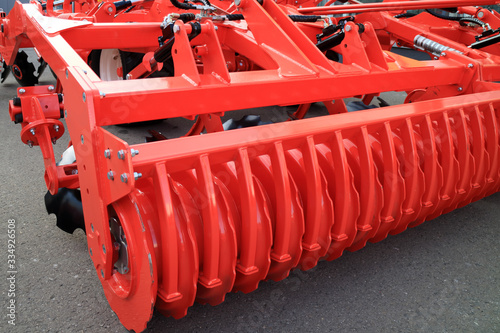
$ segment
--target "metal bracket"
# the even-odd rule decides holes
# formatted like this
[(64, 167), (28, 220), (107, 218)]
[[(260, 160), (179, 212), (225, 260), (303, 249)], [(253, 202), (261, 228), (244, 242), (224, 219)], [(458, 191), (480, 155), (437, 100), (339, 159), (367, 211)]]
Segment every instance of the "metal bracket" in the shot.
[(102, 128), (98, 128), (98, 134), (102, 139), (102, 143), (100, 151), (102, 152), (101, 157), (105, 168), (102, 168), (103, 172), (101, 178), (105, 185), (103, 186), (104, 192), (104, 203), (109, 204), (129, 194), (135, 187), (135, 180), (132, 163), (132, 154), (127, 143)]

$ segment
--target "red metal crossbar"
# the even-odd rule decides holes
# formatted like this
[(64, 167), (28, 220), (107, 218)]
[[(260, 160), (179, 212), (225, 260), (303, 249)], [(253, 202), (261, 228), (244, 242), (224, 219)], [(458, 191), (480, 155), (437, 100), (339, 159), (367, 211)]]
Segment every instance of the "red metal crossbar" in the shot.
[(455, 7), (496, 5), (499, 2), (495, 0), (412, 0), (408, 1), (391, 1), (387, 2), (365, 3), (353, 4), (337, 8), (337, 6), (323, 6), (299, 8), (298, 11), (303, 14), (318, 13), (325, 15), (345, 14), (354, 13), (359, 13), (381, 11), (396, 11), (421, 9), (444, 8)]

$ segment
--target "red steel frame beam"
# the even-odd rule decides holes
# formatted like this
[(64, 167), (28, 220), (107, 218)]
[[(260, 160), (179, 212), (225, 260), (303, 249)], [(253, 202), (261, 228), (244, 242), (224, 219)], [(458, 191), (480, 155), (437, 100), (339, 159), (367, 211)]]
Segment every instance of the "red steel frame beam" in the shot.
[(170, 172), (173, 173), (194, 167), (199, 156), (205, 154), (210, 155), (213, 160), (213, 164), (228, 162), (233, 160), (235, 151), (242, 147), (257, 150), (252, 156), (256, 156), (269, 152), (269, 145), (281, 141), (285, 150), (300, 146), (297, 142), (301, 141), (310, 136), (314, 136), (316, 143), (328, 141), (336, 131), (341, 130), (347, 137), (351, 133), (359, 131), (362, 126), (368, 127), (381, 127), (381, 118), (384, 122), (393, 123), (400, 122), (410, 118), (416, 118), (428, 115), (440, 115), (445, 111), (473, 108), (479, 105), (500, 105), (500, 91), (492, 91), (474, 94), (423, 102), (393, 106), (382, 109), (368, 110), (362, 114), (362, 119), (351, 114), (343, 114), (303, 120), (299, 122), (288, 122), (243, 129), (239, 131), (229, 131), (222, 133), (214, 133), (209, 136), (200, 136), (161, 141), (151, 143), (131, 145), (131, 148), (140, 150), (141, 154), (134, 158), (133, 165), (138, 171), (149, 174), (153, 165), (158, 162), (166, 162)]
[[(95, 87), (106, 96), (100, 100), (100, 108), (96, 110), (96, 122), (99, 126), (157, 119), (164, 117), (182, 117), (198, 114), (210, 113), (241, 109), (275, 105), (308, 103), (318, 101), (335, 99), (384, 91), (395, 91), (412, 90), (416, 88), (424, 88), (430, 85), (451, 85), (462, 86), (466, 65), (454, 65), (440, 69), (433, 66), (426, 70), (415, 70), (413, 76), (408, 78), (412, 70), (404, 70), (394, 73), (365, 74), (367, 81), (359, 80), (358, 76), (350, 75), (343, 78), (325, 77), (285, 81), (281, 80), (277, 71), (262, 71), (242, 74), (238, 73), (231, 73), (231, 86), (215, 83), (203, 88), (203, 81), (200, 88), (196, 89), (196, 100), (190, 102), (188, 107), (184, 101), (188, 100), (193, 94), (193, 86), (181, 78), (170, 80), (169, 88), (165, 88), (163, 79), (152, 79), (143, 85), (132, 82), (126, 82), (117, 89), (116, 85), (110, 82), (96, 82)], [(151, 111), (145, 114), (133, 114), (133, 108), (139, 103)], [(107, 111), (119, 105), (121, 112), (127, 112), (127, 117), (123, 119), (121, 114), (112, 115)], [(168, 107), (162, 108), (157, 106), (161, 105), (168, 99)], [(285, 95), (291, 91), (301, 91), (295, 95)], [(224, 94), (224, 98), (213, 98)], [(248, 86), (248, 80), (255, 84)], [(380, 83), (374, 85), (375, 80)], [(274, 94), (267, 94), (272, 90)], [(133, 92), (134, 96), (127, 96)]]
[(340, 8), (337, 6), (327, 6), (313, 7), (299, 8), (298, 11), (303, 14), (308, 14), (315, 13), (324, 15), (328, 15), (371, 12), (378, 11), (386, 11), (409, 10), (420, 9), (443, 8), (470, 6), (477, 6), (494, 5), (499, 2), (495, 0), (416, 0), (414, 1), (396, 1), (373, 3), (368, 3), (347, 5)]

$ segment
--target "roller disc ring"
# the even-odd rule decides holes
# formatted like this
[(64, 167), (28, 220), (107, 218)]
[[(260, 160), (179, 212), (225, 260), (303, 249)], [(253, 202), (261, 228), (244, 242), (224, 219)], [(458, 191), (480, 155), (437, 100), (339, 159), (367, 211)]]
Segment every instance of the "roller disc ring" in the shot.
[(148, 215), (148, 211), (144, 208), (149, 202), (136, 191), (114, 203), (111, 210), (110, 217), (115, 218), (120, 222), (127, 243), (128, 263), (128, 268), (124, 274), (119, 273), (115, 268), (110, 278), (106, 280), (101, 280), (106, 297), (112, 309), (126, 328), (138, 332), (143, 331), (152, 317), (157, 293), (158, 283), (156, 262), (151, 227), (147, 222), (151, 221)]

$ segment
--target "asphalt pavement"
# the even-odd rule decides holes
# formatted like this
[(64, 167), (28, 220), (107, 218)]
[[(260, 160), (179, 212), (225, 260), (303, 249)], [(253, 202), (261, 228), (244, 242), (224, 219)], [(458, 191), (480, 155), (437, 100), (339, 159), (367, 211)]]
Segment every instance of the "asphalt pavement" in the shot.
[[(257, 290), (249, 294), (228, 294), (225, 302), (216, 307), (195, 304), (184, 319), (176, 320), (155, 313), (148, 327), (147, 332), (500, 332), (500, 192), (414, 228), (353, 253), (346, 252), (341, 258), (331, 262), (321, 262), (316, 268), (306, 272), (294, 272), (282, 282), (262, 282)], [(20, 141), (21, 126), (11, 122), (8, 115), (8, 100), (15, 96), (17, 85), (11, 76), (0, 88), (0, 267), (4, 278), (0, 279), (1, 301), (0, 332), (126, 332), (109, 306), (89, 257), (84, 233), (66, 234), (55, 226), (55, 217), (46, 213), (43, 200), (46, 189), (43, 178), (43, 162), (39, 147), (29, 148)], [(15, 296), (11, 297), (8, 249), (9, 230), (15, 225)], [(15, 326), (9, 324), (9, 308), (11, 299), (15, 300)], [(47, 70), (42, 79), (42, 84), (54, 84), (54, 79)], [(62, 154), (68, 138), (56, 144), (56, 156)], [(134, 128), (116, 128), (116, 132), (131, 136)], [(163, 122), (153, 126), (174, 127), (171, 123)], [(137, 137), (146, 135), (142, 127)]]

